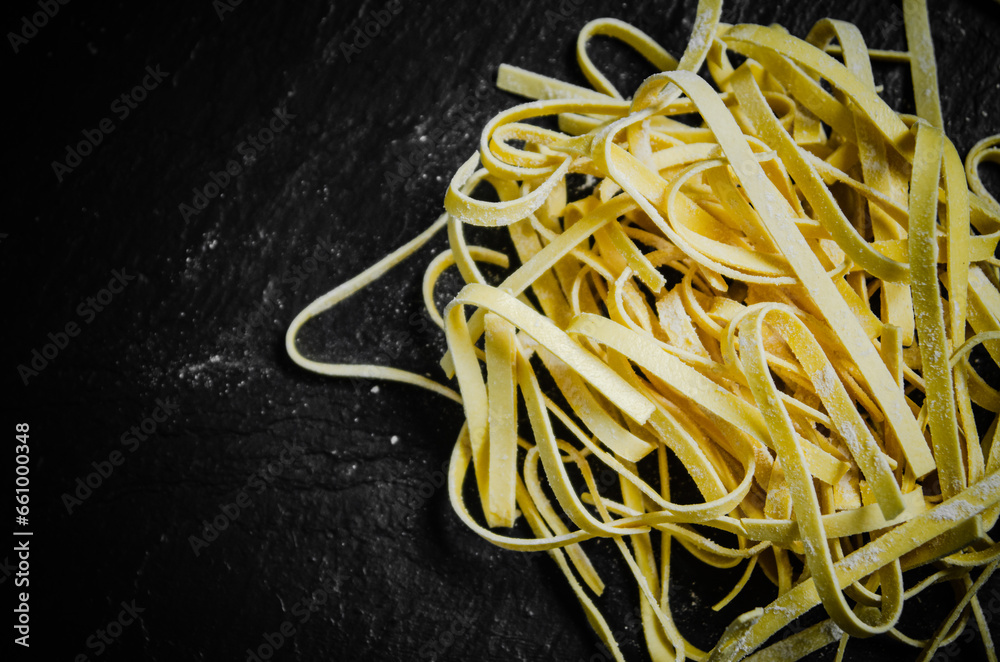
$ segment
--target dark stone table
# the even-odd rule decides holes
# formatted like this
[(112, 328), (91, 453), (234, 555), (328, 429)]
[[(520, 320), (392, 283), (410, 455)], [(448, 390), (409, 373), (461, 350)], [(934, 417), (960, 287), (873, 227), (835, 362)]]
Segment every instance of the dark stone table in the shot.
[[(41, 2), (8, 2), (6, 180), (12, 207), (0, 224), (0, 267), (7, 296), (3, 420), (9, 433), (19, 421), (30, 424), (30, 518), (30, 588), (31, 660), (247, 660), (273, 652), (273, 660), (368, 659), (607, 659), (555, 565), (545, 554), (520, 555), (493, 547), (465, 528), (450, 509), (442, 473), (463, 417), (455, 404), (412, 387), (369, 381), (324, 379), (299, 369), (284, 355), (283, 332), (299, 308), (420, 232), (438, 216), (449, 177), (477, 146), (479, 128), (495, 113), (519, 101), (491, 86), (502, 61), (583, 84), (572, 54), (577, 30), (588, 20), (605, 14), (634, 22), (679, 55), (692, 23), (694, 2), (562, 3), (268, 2), (206, 0), (163, 3)], [(443, 236), (357, 300), (307, 326), (301, 345), (316, 358), (391, 364), (442, 378), (436, 365), (445, 340), (422, 313), (418, 279), (429, 258), (446, 244)], [(982, 0), (930, 3), (947, 129), (963, 155), (979, 137), (1000, 132), (999, 4)], [(903, 47), (901, 12), (890, 2), (739, 2), (725, 8), (726, 22), (780, 22), (801, 37), (823, 15), (856, 20), (874, 47)], [(710, 618), (708, 606), (725, 594), (740, 571), (708, 572), (677, 547), (673, 607), (683, 630), (698, 645), (709, 646), (746, 601)], [(645, 659), (634, 620), (639, 596), (610, 542), (589, 548), (610, 586), (601, 601), (629, 659)], [(626, 50), (597, 42), (593, 50), (625, 91), (652, 71)], [(908, 71), (898, 66), (877, 67), (886, 99), (911, 112)], [(851, 642), (849, 659), (878, 659), (895, 647)], [(0, 552), (0, 581), (14, 591), (13, 553)], [(962, 647), (961, 660), (983, 655), (974, 643)], [(761, 580), (749, 589), (771, 597), (774, 589)], [(948, 602), (946, 588), (921, 603)]]

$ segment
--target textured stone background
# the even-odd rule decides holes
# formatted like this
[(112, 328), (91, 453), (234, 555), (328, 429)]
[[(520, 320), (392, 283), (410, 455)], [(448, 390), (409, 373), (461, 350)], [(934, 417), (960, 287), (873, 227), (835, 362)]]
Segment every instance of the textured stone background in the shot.
[[(280, 660), (357, 659), (605, 659), (581, 611), (549, 557), (505, 552), (478, 539), (452, 513), (439, 477), (463, 418), (457, 405), (407, 386), (321, 379), (296, 368), (283, 353), (283, 331), (299, 308), (418, 233), (438, 216), (450, 174), (477, 148), (478, 126), (518, 100), (489, 86), (502, 61), (583, 84), (572, 54), (577, 30), (589, 19), (607, 15), (634, 22), (679, 55), (691, 26), (695, 2), (519, 3), (244, 2), (221, 16), (211, 0), (166, 3), (69, 3), (17, 53), (6, 50), (8, 198), (15, 207), (2, 218), (0, 260), (7, 298), (4, 420), (32, 425), (33, 659), (244, 660), (287, 621), (296, 629), (273, 656)], [(418, 276), (444, 236), (371, 289), (367, 301), (350, 302), (305, 329), (302, 347), (327, 360), (374, 361), (437, 375), (444, 338), (421, 313)], [(947, 128), (962, 155), (982, 136), (1000, 132), (1000, 4), (984, 1), (930, 2)], [(726, 22), (780, 22), (801, 37), (824, 15), (857, 21), (873, 46), (903, 47), (901, 12), (891, 2), (740, 2), (725, 7)], [(715, 615), (708, 607), (726, 593), (740, 571), (707, 572), (676, 547), (677, 580), (671, 600), (682, 629), (696, 645), (709, 646), (746, 602)], [(610, 587), (601, 601), (629, 659), (645, 659), (633, 625), (639, 597), (610, 543), (590, 547)], [(107, 117), (117, 128), (60, 183), (50, 164)], [(652, 71), (623, 49), (598, 42), (593, 52), (626, 91)], [(82, 331), (25, 387), (15, 369), (73, 320)], [(189, 540), (244, 490), (251, 501), (215, 541), (195, 555)], [(242, 170), (202, 212), (185, 217), (178, 209), (234, 158)], [(69, 514), (62, 498), (116, 449), (124, 462)], [(110, 105), (158, 64), (169, 76), (122, 120)], [(102, 655), (86, 642), (132, 600), (144, 611)], [(137, 277), (89, 322), (77, 310), (121, 268)], [(237, 148), (281, 107), (294, 116), (272, 143), (248, 157)], [(174, 399), (178, 408), (144, 442), (122, 445), (122, 435), (153, 413), (158, 398)], [(908, 71), (888, 66), (877, 69), (887, 100), (910, 112)], [(258, 492), (250, 476), (280, 456), (285, 441), (304, 449)], [(342, 48), (386, 6), (393, 18), (357, 53)], [(848, 659), (881, 659), (899, 648), (851, 641)], [(15, 31), (35, 3), (9, 3), (4, 28)], [(301, 603), (319, 590), (327, 599), (303, 624)], [(949, 601), (947, 588), (921, 599), (930, 610)], [(973, 643), (954, 659), (977, 659), (983, 652)], [(925, 634), (931, 622), (915, 619), (907, 632)], [(749, 591), (773, 597), (773, 588), (758, 580)]]

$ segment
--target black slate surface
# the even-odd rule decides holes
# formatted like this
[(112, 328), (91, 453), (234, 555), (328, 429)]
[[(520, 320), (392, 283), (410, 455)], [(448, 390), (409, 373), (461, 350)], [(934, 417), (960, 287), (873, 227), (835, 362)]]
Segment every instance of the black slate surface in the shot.
[[(572, 53), (577, 30), (590, 19), (607, 15), (634, 22), (678, 55), (692, 24), (694, 2), (562, 3), (265, 2), (84, 3), (43, 1), (55, 16), (4, 52), (9, 113), (5, 143), (9, 209), (0, 226), (0, 264), (6, 291), (3, 420), (11, 438), (17, 421), (30, 423), (30, 525), (30, 541), (31, 660), (246, 660), (275, 648), (272, 660), (366, 659), (608, 660), (554, 564), (545, 555), (505, 553), (468, 531), (451, 512), (441, 474), (462, 419), (458, 406), (414, 388), (384, 383), (324, 379), (297, 369), (283, 353), (283, 331), (299, 308), (418, 233), (440, 213), (447, 180), (476, 147), (479, 126), (518, 100), (491, 87), (501, 61), (583, 84)], [(421, 312), (418, 278), (430, 255), (445, 246), (443, 236), (372, 289), (368, 302), (350, 302), (306, 328), (301, 345), (316, 357), (397, 365), (436, 376), (444, 339)], [(1000, 132), (1000, 4), (972, 1), (930, 2), (947, 131), (963, 155), (979, 137)], [(893, 2), (733, 2), (724, 11), (726, 22), (780, 22), (801, 37), (824, 15), (856, 21), (873, 46), (903, 47), (902, 15)], [(739, 573), (704, 571), (681, 549), (672, 601), (679, 623), (694, 643), (708, 647), (746, 602), (712, 616), (708, 606), (723, 596)], [(636, 629), (637, 594), (610, 545), (599, 541), (592, 552), (610, 587), (601, 601), (629, 659), (645, 659)], [(624, 50), (599, 42), (593, 51), (627, 91), (652, 71)], [(895, 107), (912, 112), (908, 72), (885, 65), (876, 72)], [(19, 32), (41, 4), (17, 1), (6, 6), (4, 29)], [(67, 173), (67, 148), (104, 126), (100, 142)], [(851, 641), (847, 659), (881, 659), (899, 647)], [(0, 555), (0, 582), (14, 595), (11, 547)], [(944, 588), (917, 601), (941, 614), (950, 596)], [(983, 659), (981, 648), (965, 642), (949, 659)], [(194, 193), (214, 181), (221, 193), (201, 202)], [(995, 585), (991, 628), (1000, 624), (1000, 587)], [(910, 633), (926, 634), (933, 621), (914, 619)], [(247, 138), (271, 126), (271, 140), (256, 145)], [(50, 355), (29, 375), (34, 349)], [(213, 520), (225, 525), (213, 540), (204, 525)], [(761, 580), (751, 591), (771, 597), (774, 590)]]

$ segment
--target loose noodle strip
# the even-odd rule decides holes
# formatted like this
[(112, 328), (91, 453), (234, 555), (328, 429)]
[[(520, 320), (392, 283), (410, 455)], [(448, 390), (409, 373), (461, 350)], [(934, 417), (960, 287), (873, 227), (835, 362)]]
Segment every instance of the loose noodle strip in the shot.
[[(434, 296), (435, 287), (438, 280), (447, 268), (457, 263), (454, 252), (449, 248), (436, 256), (429, 265), (425, 272), (423, 283), (423, 292), (425, 308), (434, 323), (443, 330), (444, 326), (444, 321), (436, 306)], [(506, 269), (509, 265), (509, 258), (503, 253), (479, 247), (469, 247), (469, 253), (472, 258), (484, 261)]]
[[(980, 163), (987, 161), (1000, 164), (1000, 134), (981, 139), (969, 152), (966, 158), (965, 167), (969, 188), (986, 203), (995, 215), (1000, 215), (1000, 204), (993, 195), (984, 186), (978, 171)], [(980, 231), (987, 232), (983, 228), (979, 227)]]
[[(964, 593), (962, 598), (936, 632), (934, 637), (923, 650), (918, 660), (922, 662), (932, 659), (939, 648), (944, 643), (947, 636), (960, 616), (975, 598), (976, 594), (995, 572), (999, 562), (993, 560), (980, 574), (976, 581), (970, 585)], [(995, 657), (992, 641), (985, 628), (981, 630), (990, 657)]]
[[(558, 534), (565, 534), (569, 531), (543, 490), (539, 472), (539, 455), (537, 446), (533, 446), (526, 452), (524, 467), (524, 483), (535, 507), (542, 516), (551, 530)], [(576, 568), (578, 573), (595, 594), (602, 595), (604, 588), (604, 584), (579, 544), (565, 547), (565, 551)], [(560, 449), (566, 451), (568, 445), (560, 441)], [(582, 465), (584, 461), (577, 455), (575, 459), (578, 465)]]
[(515, 383), (516, 344), (514, 327), (493, 314), (488, 314), (485, 321), (486, 331), (485, 353), (488, 378), (489, 473), (490, 479), (488, 484), (489, 494), (487, 509), (496, 525), (509, 527), (514, 525), (516, 504), (517, 452), (517, 395)]
[[(904, 496), (905, 508), (896, 518), (887, 521), (877, 504), (864, 506), (860, 508), (821, 515), (824, 529), (828, 538), (844, 538), (871, 532), (883, 528), (890, 527), (908, 520), (927, 509), (922, 492), (914, 491)], [(797, 521), (789, 519), (762, 519), (744, 518), (738, 522), (747, 537), (756, 540), (768, 540), (775, 543), (789, 544), (802, 538)]]
[(718, 612), (726, 606), (741, 593), (749, 581), (756, 566), (759, 555), (751, 557), (740, 579), (731, 591), (721, 600), (712, 607), (713, 611)]
[[(837, 641), (836, 660), (845, 656), (851, 637), (888, 636), (921, 650), (923, 660), (956, 639), (970, 619), (987, 628), (978, 595), (1000, 560), (1000, 544), (986, 534), (1000, 518), (1000, 415), (986, 431), (977, 427), (974, 405), (1000, 413), (1000, 391), (968, 362), (977, 345), (1000, 367), (1000, 207), (977, 171), (983, 162), (1000, 162), (1000, 136), (987, 137), (970, 150), (964, 162), (945, 134), (925, 0), (902, 0), (907, 50), (871, 49), (858, 26), (823, 18), (801, 40), (778, 26), (724, 25), (719, 0), (700, 0), (687, 47), (677, 59), (647, 34), (614, 18), (590, 21), (577, 38), (576, 55), (589, 88), (507, 65), (499, 67), (497, 86), (531, 100), (499, 113), (482, 128), (478, 151), (459, 167), (445, 194), (445, 213), (427, 231), (304, 309), (289, 326), (285, 345), (296, 364), (330, 376), (394, 379), (433, 390), (462, 404), (465, 422), (452, 451), (448, 477), (451, 504), (459, 519), (490, 543), (516, 551), (548, 551), (567, 579), (591, 625), (617, 661), (623, 658), (606, 620), (592, 599), (606, 587), (585, 549), (593, 538), (611, 538), (637, 585), (644, 639), (652, 659), (739, 660), (798, 659)], [(328, 364), (301, 356), (295, 340), (303, 324), (382, 276), (446, 226), (449, 246), (426, 268), (422, 293), (430, 318), (445, 331), (444, 376), (457, 380), (458, 392), (421, 375), (383, 366)], [(670, 606), (673, 543), (713, 569), (746, 565), (731, 591), (712, 608), (725, 610), (759, 568), (780, 595), (769, 605), (736, 617), (710, 652), (687, 642)], [(587, 46), (596, 35), (620, 40), (657, 68), (628, 99), (591, 60)], [(929, 640), (915, 639), (895, 627), (905, 603), (941, 581), (954, 586), (958, 601)], [(872, 69), (875, 58), (910, 66), (918, 116), (898, 114), (881, 99)], [(464, 225), (508, 228), (513, 254), (468, 244)], [(831, 618), (762, 649), (774, 634), (819, 604)], [(693, 503), (671, 499), (669, 449), (698, 491)], [(436, 284), (452, 265), (466, 284), (440, 314), (435, 305)], [(483, 523), (470, 513), (462, 491), (471, 468)], [(904, 573), (931, 564), (930, 574), (904, 591)], [(483, 262), (505, 270), (497, 286), (479, 270)], [(492, 186), (499, 202), (476, 199), (473, 189)], [(534, 538), (508, 530), (523, 516)], [(555, 118), (559, 129), (542, 128), (538, 118)], [(704, 63), (714, 87), (696, 73)], [(519, 422), (519, 393), (528, 419)], [(730, 52), (747, 59), (734, 68)]]
[(750, 662), (784, 662), (788, 660), (798, 660), (842, 638), (844, 634), (832, 619), (828, 619), (794, 634), (746, 658)]
[(903, 10), (906, 38), (909, 45), (911, 72), (913, 83), (917, 114), (936, 128), (944, 127), (938, 90), (937, 75), (927, 7), (925, 0), (903, 0)]
[(917, 131), (913, 173), (910, 188), (910, 257), (913, 274), (913, 296), (918, 332), (922, 340), (923, 375), (927, 385), (928, 416), (942, 494), (948, 498), (965, 488), (965, 479), (960, 470), (963, 464), (959, 445), (952, 374), (947, 365), (949, 352), (947, 344), (942, 300), (939, 293), (936, 262), (937, 242), (932, 240), (937, 209), (935, 192), (940, 175), (943, 141), (940, 130), (921, 124)]
[(363, 289), (410, 256), (434, 236), (448, 222), (448, 215), (444, 214), (425, 231), (409, 242), (380, 260), (376, 264), (315, 300), (296, 315), (286, 332), (285, 341), (286, 351), (292, 360), (305, 369), (328, 376), (369, 379), (382, 379), (401, 382), (424, 388), (460, 403), (463, 399), (457, 392), (422, 375), (385, 366), (357, 364), (332, 364), (308, 359), (299, 352), (296, 342), (297, 335), (306, 322)]

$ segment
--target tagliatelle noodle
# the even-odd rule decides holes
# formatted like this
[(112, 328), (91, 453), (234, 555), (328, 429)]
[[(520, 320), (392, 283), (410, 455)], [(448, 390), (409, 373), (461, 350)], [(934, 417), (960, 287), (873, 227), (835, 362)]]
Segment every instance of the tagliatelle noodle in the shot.
[[(979, 164), (985, 161), (989, 161), (1000, 164), (1000, 135), (984, 138), (971, 148), (965, 161), (967, 179), (971, 190), (978, 196), (980, 200), (994, 212), (994, 223), (996, 216), (1000, 216), (1000, 205), (995, 198), (984, 186), (978, 173)], [(985, 233), (988, 229), (977, 225), (977, 229)]]
[[(586, 552), (590, 539), (610, 537), (637, 584), (644, 641), (653, 660), (795, 660), (834, 642), (842, 660), (856, 637), (890, 636), (931, 658), (976, 619), (989, 657), (996, 657), (977, 594), (997, 568), (1000, 546), (987, 535), (1000, 517), (1000, 391), (973, 368), (970, 357), (976, 346), (1000, 366), (999, 205), (978, 174), (982, 161), (1000, 162), (1000, 136), (985, 138), (964, 160), (944, 134), (930, 26), (923, 0), (902, 0), (908, 51), (871, 50), (857, 25), (824, 18), (802, 39), (777, 26), (723, 25), (719, 0), (701, 0), (688, 45), (677, 59), (647, 34), (615, 18), (590, 21), (577, 36), (576, 57), (589, 88), (508, 65), (499, 67), (497, 86), (532, 100), (499, 113), (484, 126), (477, 152), (458, 168), (445, 196), (446, 213), (421, 235), (301, 311), (288, 330), (285, 347), (299, 366), (330, 376), (390, 379), (429, 389), (460, 403), (466, 419), (451, 454), (448, 480), (451, 505), (461, 520), (490, 543), (518, 552), (547, 551), (567, 578), (595, 632), (617, 661), (624, 658), (597, 601), (607, 585)], [(303, 324), (380, 277), (446, 227), (449, 247), (430, 262), (421, 288), (430, 318), (445, 331), (444, 376), (457, 381), (458, 392), (424, 376), (384, 366), (323, 363), (300, 355), (295, 340)], [(759, 571), (779, 589), (775, 601), (738, 615), (710, 651), (688, 642), (670, 606), (674, 541), (711, 568), (745, 567), (733, 588), (711, 608), (730, 610)], [(596, 37), (621, 41), (659, 69), (627, 98), (593, 62), (587, 46)], [(944, 581), (956, 589), (956, 602), (928, 640), (916, 639), (897, 628), (901, 612), (921, 592)], [(897, 114), (878, 96), (871, 59), (910, 64), (918, 117)], [(464, 224), (507, 231), (513, 255), (466, 242)], [(440, 313), (434, 304), (437, 280), (454, 265), (466, 284)], [(679, 503), (671, 497), (672, 454), (697, 489), (695, 503)], [(813, 607), (823, 607), (830, 619), (768, 644), (777, 632)], [(465, 481), (471, 465), (480, 508), (465, 503)], [(476, 264), (486, 262), (507, 274), (494, 284)], [(927, 565), (926, 577), (906, 589), (905, 574)], [(476, 187), (493, 187), (499, 202), (483, 201)], [(533, 123), (543, 117), (557, 118), (558, 131)], [(703, 122), (697, 127), (676, 118), (693, 113)], [(976, 428), (984, 413), (993, 419), (987, 430)], [(734, 68), (730, 51), (747, 59)], [(704, 63), (712, 83), (696, 74)]]

